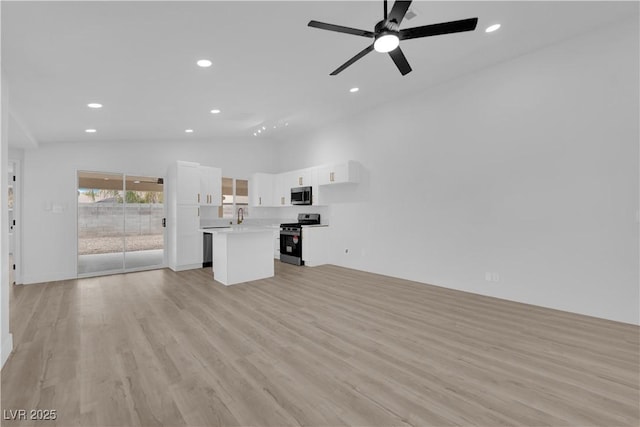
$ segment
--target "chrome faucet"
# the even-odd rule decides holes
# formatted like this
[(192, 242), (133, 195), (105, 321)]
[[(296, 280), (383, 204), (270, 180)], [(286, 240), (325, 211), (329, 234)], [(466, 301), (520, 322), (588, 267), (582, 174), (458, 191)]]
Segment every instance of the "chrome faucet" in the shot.
[(241, 224), (243, 222), (244, 218), (244, 213), (243, 208), (239, 208), (237, 212), (237, 224)]

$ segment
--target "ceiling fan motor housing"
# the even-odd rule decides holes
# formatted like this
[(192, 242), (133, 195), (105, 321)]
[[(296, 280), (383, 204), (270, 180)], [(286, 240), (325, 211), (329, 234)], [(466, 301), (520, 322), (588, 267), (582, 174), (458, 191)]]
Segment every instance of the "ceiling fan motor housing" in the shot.
[(376, 36), (380, 33), (386, 31), (390, 31), (394, 33), (398, 33), (399, 28), (399, 24), (394, 20), (383, 20), (378, 22), (375, 26), (374, 31), (376, 35)]

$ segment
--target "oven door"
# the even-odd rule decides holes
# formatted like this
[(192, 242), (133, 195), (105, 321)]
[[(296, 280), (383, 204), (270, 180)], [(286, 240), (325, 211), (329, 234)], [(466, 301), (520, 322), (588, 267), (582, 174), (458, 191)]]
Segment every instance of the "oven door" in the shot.
[(303, 265), (302, 257), (301, 256), (302, 248), (301, 235), (300, 230), (293, 231), (289, 230), (280, 230), (280, 261), (298, 265)]

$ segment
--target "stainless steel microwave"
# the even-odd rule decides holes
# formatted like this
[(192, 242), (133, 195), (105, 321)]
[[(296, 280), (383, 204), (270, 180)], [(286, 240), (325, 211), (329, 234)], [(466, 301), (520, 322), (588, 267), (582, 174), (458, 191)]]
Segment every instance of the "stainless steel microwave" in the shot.
[(306, 187), (301, 187), (291, 188), (291, 205), (312, 205), (312, 187), (308, 186)]

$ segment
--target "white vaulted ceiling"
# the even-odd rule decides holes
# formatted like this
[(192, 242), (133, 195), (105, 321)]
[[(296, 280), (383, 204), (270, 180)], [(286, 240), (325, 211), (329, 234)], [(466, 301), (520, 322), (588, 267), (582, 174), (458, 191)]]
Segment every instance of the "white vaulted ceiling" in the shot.
[[(95, 141), (209, 139), (221, 137), (250, 137), (258, 127), (269, 127), (261, 136), (276, 138), (310, 129), (471, 72), (637, 14), (637, 3), (625, 2), (414, 2), (411, 9), (418, 15), (400, 26), (404, 28), (478, 16), (478, 29), (474, 32), (403, 41), (401, 46), (414, 71), (403, 78), (387, 55), (373, 52), (333, 78), (328, 74), (371, 42), (364, 38), (306, 27), (310, 19), (369, 30), (382, 18), (382, 1), (326, 2), (243, 2), (6, 2), (2, 3), (2, 63), (10, 88), (10, 110), (31, 137), (40, 143)], [(488, 35), (483, 30), (492, 23), (502, 23), (502, 29)], [(196, 66), (197, 59), (208, 58), (214, 63), (209, 69)], [(86, 107), (89, 102), (103, 103), (103, 109), (95, 110)], [(85, 134), (87, 128), (97, 128), (96, 134)], [(223, 111), (217, 115), (209, 113), (214, 107)], [(360, 92), (350, 93), (350, 87), (360, 87)]]

